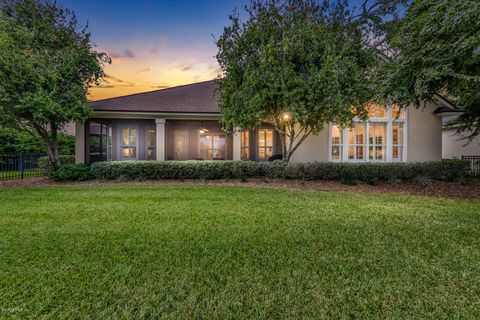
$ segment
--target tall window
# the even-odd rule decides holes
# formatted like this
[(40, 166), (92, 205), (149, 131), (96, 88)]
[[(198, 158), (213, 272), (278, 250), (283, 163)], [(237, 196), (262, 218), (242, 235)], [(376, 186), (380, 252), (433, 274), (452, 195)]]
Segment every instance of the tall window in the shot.
[(123, 160), (132, 160), (137, 158), (137, 129), (135, 128), (123, 128), (121, 132), (121, 156)]
[(331, 156), (332, 160), (337, 161), (341, 160), (342, 158), (343, 149), (342, 142), (342, 132), (341, 128), (337, 125), (332, 125), (331, 130), (331, 145), (332, 143)]
[(200, 157), (203, 159), (210, 160), (221, 159), (225, 159), (225, 136), (216, 134), (209, 134), (205, 135), (200, 135)]
[(396, 123), (392, 125), (392, 161), (403, 161), (404, 136), (403, 123)]
[(365, 159), (365, 145), (366, 141), (365, 136), (365, 123), (357, 123), (354, 127), (349, 129), (348, 134), (348, 160), (358, 160), (360, 161)]
[(271, 129), (258, 129), (258, 144), (257, 142), (258, 150), (258, 159), (261, 160), (268, 160), (273, 154), (273, 130)]
[(250, 137), (249, 132), (248, 130), (245, 130), (241, 131), (241, 159), (244, 160), (248, 160), (250, 157), (249, 146), (250, 148), (249, 139)]
[(155, 160), (156, 156), (155, 152), (156, 144), (156, 134), (155, 129), (151, 128), (148, 128), (147, 131), (147, 145), (146, 156), (147, 160)]
[(369, 133), (368, 137), (369, 141), (369, 160), (376, 161), (381, 161), (385, 160), (386, 150), (386, 123), (369, 123)]
[(378, 104), (373, 103), (368, 105), (368, 111), (369, 119), (367, 122), (361, 121), (357, 121), (353, 128), (342, 129), (337, 125), (331, 125), (329, 134), (330, 140), (329, 160), (333, 161), (396, 161), (401, 162), (406, 161), (405, 156), (407, 147), (404, 140), (406, 134), (405, 130), (407, 123), (406, 111), (401, 109), (395, 105), (387, 108)]

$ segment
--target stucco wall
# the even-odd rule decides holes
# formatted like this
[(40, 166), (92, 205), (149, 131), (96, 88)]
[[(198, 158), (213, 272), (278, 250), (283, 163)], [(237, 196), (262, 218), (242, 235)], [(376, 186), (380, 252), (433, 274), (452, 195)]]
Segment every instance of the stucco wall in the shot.
[(425, 108), (418, 108), (410, 107), (408, 111), (407, 134), (407, 162), (420, 162), (442, 160), (442, 117), (433, 115), (432, 112), (438, 107), (432, 103), (427, 103)]
[(465, 146), (468, 141), (463, 139), (465, 135), (456, 135), (456, 129), (452, 128), (443, 130), (442, 137), (442, 157), (447, 159), (450, 158), (461, 158), (461, 156), (480, 155), (480, 137), (476, 137), (472, 142)]
[(293, 162), (310, 162), (317, 161), (324, 162), (328, 161), (329, 157), (328, 148), (328, 128), (323, 130), (317, 135), (312, 134), (306, 138), (303, 142), (294, 153), (290, 161)]

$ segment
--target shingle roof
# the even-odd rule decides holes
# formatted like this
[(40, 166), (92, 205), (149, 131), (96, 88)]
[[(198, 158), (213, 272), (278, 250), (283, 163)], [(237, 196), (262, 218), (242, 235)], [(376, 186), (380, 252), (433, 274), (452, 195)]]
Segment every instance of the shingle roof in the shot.
[(219, 113), (217, 100), (215, 96), (216, 83), (212, 80), (210, 81), (202, 82), (159, 90), (95, 101), (90, 103), (94, 111), (142, 112), (177, 113)]

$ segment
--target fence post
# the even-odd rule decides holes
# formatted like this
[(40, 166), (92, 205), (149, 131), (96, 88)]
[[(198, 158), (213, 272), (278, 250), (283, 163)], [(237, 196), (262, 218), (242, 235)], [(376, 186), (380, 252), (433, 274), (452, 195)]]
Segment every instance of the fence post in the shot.
[(24, 155), (22, 151), (19, 155), (19, 163), (21, 174), (21, 179), (25, 178), (24, 177)]

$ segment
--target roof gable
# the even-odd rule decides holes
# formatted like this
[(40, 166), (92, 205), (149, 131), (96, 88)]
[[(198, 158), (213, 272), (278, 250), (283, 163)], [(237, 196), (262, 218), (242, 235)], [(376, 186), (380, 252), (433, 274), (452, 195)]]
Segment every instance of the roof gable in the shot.
[(92, 107), (94, 111), (142, 112), (177, 113), (219, 113), (218, 102), (215, 94), (216, 88), (215, 80), (180, 86), (159, 90), (118, 97), (95, 101), (89, 103)]

